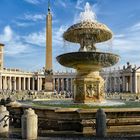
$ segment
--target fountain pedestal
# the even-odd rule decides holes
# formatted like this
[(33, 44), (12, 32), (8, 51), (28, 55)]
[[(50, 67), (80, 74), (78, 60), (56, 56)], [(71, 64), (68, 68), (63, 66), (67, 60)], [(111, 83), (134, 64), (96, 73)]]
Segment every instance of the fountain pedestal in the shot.
[(100, 102), (104, 101), (104, 82), (103, 78), (99, 75), (99, 72), (92, 72), (86, 71), (88, 72), (84, 71), (85, 72), (78, 71), (78, 73), (74, 82), (74, 102), (77, 103), (87, 103)]

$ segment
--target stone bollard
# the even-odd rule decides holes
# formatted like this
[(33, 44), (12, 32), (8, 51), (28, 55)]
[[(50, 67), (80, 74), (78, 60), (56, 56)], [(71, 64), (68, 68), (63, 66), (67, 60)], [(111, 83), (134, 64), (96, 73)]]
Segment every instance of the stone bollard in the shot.
[(101, 108), (97, 110), (96, 117), (96, 136), (99, 137), (105, 137), (107, 135), (106, 132), (106, 115), (104, 111), (103, 112), (103, 108), (102, 110)]
[(0, 108), (0, 135), (1, 135), (5, 134), (3, 135), (8, 134), (9, 130), (9, 112), (7, 110), (5, 106), (1, 105)]
[(23, 115), (22, 116), (22, 120), (21, 118), (22, 124), (22, 138), (25, 139), (37, 139), (38, 129), (38, 118), (33, 109), (30, 108), (25, 110)]

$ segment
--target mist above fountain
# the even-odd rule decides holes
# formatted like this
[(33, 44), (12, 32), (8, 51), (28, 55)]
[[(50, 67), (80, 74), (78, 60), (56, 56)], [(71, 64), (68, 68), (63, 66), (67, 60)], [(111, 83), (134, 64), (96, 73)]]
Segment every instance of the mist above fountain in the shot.
[(103, 69), (102, 68), (111, 66), (117, 63), (119, 59), (119, 56), (115, 54), (97, 51), (97, 49), (95, 45), (97, 43), (106, 41), (112, 38), (112, 32), (107, 26), (103, 24), (98, 22), (95, 17), (96, 17), (95, 13), (93, 13), (88, 2), (87, 4), (86, 2), (85, 11), (80, 14), (81, 20), (79, 23), (73, 25), (66, 30), (63, 35), (63, 38), (67, 41), (80, 44), (80, 48), (78, 52), (76, 52), (66, 53), (58, 56), (57, 59), (60, 64), (67, 67), (73, 68), (77, 70), (77, 73), (76, 78), (74, 82), (74, 102), (79, 103), (85, 103), (100, 102), (104, 101), (104, 82), (103, 78), (99, 75), (99, 70)]

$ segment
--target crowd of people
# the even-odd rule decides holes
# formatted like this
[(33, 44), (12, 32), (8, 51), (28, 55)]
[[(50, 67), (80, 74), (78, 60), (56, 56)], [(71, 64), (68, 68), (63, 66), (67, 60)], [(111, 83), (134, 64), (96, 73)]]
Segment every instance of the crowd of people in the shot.
[(59, 91), (59, 92), (55, 90), (50, 92), (44, 91), (28, 91), (30, 90), (23, 91), (7, 90), (1, 90), (0, 93), (0, 99), (5, 98), (5, 99), (9, 97), (14, 98), (16, 100), (26, 100), (31, 99), (29, 100), (36, 99), (51, 98), (72, 98), (73, 96), (72, 92), (68, 91)]

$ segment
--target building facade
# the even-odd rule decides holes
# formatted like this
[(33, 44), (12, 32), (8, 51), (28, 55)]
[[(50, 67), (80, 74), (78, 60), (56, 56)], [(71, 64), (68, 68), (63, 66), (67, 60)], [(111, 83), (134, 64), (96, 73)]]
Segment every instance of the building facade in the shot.
[[(45, 76), (44, 71), (28, 72), (17, 69), (14, 69), (4, 68), (0, 70), (0, 90), (22, 91), (26, 90), (39, 91), (45, 90)], [(133, 68), (130, 64), (127, 64), (126, 68), (124, 65), (123, 69), (113, 70), (109, 70), (99, 72), (104, 79), (105, 81), (105, 92), (112, 92), (135, 93), (140, 93), (140, 71), (139, 67), (134, 66)], [(74, 87), (74, 81), (76, 74), (75, 72), (54, 72), (53, 75), (53, 90), (58, 92), (59, 93), (61, 91), (68, 91), (73, 93)]]
[(102, 71), (101, 74), (103, 77), (105, 81), (105, 91), (108, 92), (115, 92), (132, 93), (140, 93), (140, 67), (133, 66), (128, 63), (130, 62), (127, 62), (127, 65), (122, 67), (122, 69), (106, 71)]
[[(4, 69), (0, 71), (0, 89), (1, 91), (5, 90), (16, 91), (22, 91), (26, 90), (39, 91), (45, 90), (45, 75), (43, 71), (33, 72), (28, 72), (17, 69), (13, 69), (5, 68)], [(53, 90), (58, 92), (63, 91), (68, 91), (73, 92), (74, 86), (73, 82), (75, 77), (75, 73), (67, 73), (61, 72), (63, 73), (57, 72), (53, 74)]]

